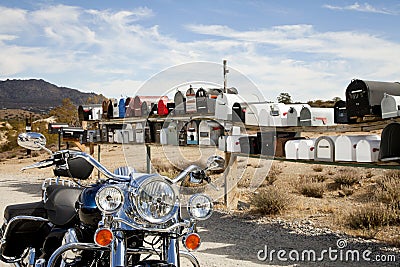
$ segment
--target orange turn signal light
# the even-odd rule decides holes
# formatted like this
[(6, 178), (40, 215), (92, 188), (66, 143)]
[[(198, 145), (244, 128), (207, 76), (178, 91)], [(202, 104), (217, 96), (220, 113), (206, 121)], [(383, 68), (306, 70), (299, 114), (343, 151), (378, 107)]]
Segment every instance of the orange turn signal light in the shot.
[(186, 235), (184, 239), (183, 240), (184, 245), (189, 251), (193, 251), (197, 250), (200, 246), (201, 242), (201, 239), (199, 235), (195, 233), (191, 233), (187, 235)]
[(114, 237), (112, 232), (110, 229), (106, 228), (101, 228), (96, 231), (94, 239), (96, 244), (100, 246), (105, 247), (109, 245), (112, 242)]

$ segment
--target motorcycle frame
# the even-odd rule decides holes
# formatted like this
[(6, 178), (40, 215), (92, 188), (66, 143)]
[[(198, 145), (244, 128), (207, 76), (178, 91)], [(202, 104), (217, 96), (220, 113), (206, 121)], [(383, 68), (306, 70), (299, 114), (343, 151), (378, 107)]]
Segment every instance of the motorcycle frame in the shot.
[[(70, 243), (64, 245), (60, 247), (55, 251), (53, 253), (49, 259), (47, 267), (55, 267), (57, 260), (65, 251), (77, 249), (80, 250), (92, 250), (103, 251), (112, 253), (112, 247), (102, 247), (97, 245), (93, 243)], [(132, 249), (128, 248), (125, 253), (128, 255), (147, 254), (154, 255), (158, 255), (163, 252), (159, 250), (155, 250), (147, 248), (138, 248)], [(187, 251), (178, 250), (177, 254), (187, 259), (191, 262), (194, 267), (200, 267), (199, 263), (195, 256), (191, 253)], [(177, 247), (177, 242), (175, 241), (170, 243), (170, 246), (168, 247), (168, 251), (173, 248), (175, 252)], [(121, 253), (120, 251), (117, 253)]]

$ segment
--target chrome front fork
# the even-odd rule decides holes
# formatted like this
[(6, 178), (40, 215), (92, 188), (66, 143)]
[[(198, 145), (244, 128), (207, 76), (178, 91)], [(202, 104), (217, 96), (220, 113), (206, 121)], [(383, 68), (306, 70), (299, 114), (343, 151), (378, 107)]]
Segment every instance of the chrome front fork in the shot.
[[(177, 242), (177, 239), (166, 238), (168, 239), (164, 242), (164, 249), (167, 249), (166, 253), (163, 253), (166, 255), (166, 259), (165, 259), (168, 263), (172, 264), (177, 267), (181, 266), (180, 265), (179, 256), (179, 242)], [(166, 242), (169, 244), (165, 244)]]
[(126, 250), (125, 236), (122, 231), (118, 231), (114, 233), (114, 240), (112, 244), (111, 243), (110, 260), (110, 266), (113, 267), (126, 266), (126, 257), (127, 259)]
[[(114, 240), (111, 246), (110, 257), (110, 266), (113, 267), (126, 266), (127, 260), (127, 256), (126, 252), (127, 250), (125, 240), (125, 235), (123, 231), (114, 232)], [(179, 256), (179, 242), (177, 242), (177, 239), (165, 238), (163, 244), (163, 260), (167, 261), (168, 263), (172, 264), (177, 267), (181, 266), (180, 265)]]

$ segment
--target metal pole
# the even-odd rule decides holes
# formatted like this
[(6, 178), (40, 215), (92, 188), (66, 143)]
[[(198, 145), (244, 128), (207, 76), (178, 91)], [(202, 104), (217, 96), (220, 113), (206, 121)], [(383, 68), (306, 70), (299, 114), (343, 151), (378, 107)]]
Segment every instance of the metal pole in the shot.
[(223, 60), (223, 70), (224, 86), (224, 93), (228, 92), (227, 91), (227, 75), (226, 75), (228, 72), (226, 64), (227, 66), (227, 60)]
[(61, 136), (62, 132), (61, 134), (61, 129), (59, 129), (58, 132), (58, 150), (61, 150)]
[(151, 171), (151, 150), (150, 145), (146, 144), (146, 161), (147, 173), (149, 173), (150, 175)]
[[(96, 145), (98, 146), (98, 162), (100, 162), (101, 156), (100, 158), (101, 147), (100, 149), (100, 144)], [(98, 179), (100, 179), (100, 172), (98, 169)]]

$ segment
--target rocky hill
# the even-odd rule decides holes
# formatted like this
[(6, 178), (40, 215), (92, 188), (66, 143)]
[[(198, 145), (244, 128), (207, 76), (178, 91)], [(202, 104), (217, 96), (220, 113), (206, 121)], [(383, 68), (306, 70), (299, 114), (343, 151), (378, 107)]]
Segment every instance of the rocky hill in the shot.
[(83, 93), (78, 90), (64, 87), (60, 87), (40, 79), (20, 80), (8, 80), (0, 81), (0, 109), (9, 108), (16, 108), (28, 110), (47, 110), (53, 107), (60, 105), (63, 98), (70, 98), (75, 105), (84, 104), (88, 98), (91, 97), (98, 96), (94, 93)]

